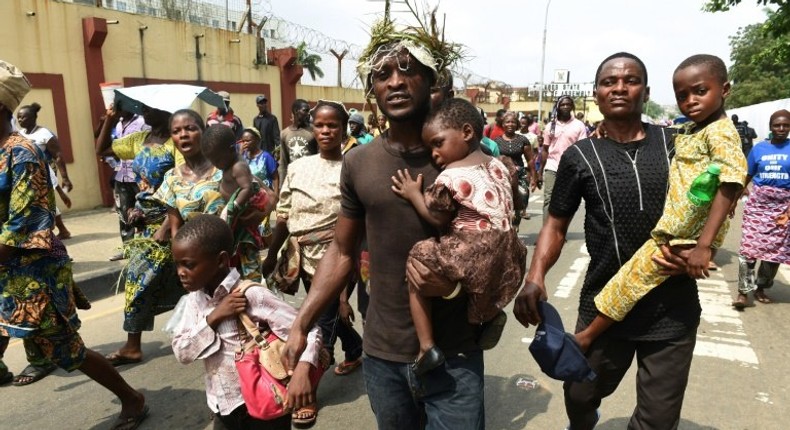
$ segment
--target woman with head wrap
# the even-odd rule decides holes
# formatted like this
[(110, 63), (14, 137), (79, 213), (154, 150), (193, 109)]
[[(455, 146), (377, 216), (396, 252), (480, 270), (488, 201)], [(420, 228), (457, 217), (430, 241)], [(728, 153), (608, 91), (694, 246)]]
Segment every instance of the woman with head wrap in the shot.
[(544, 223), (548, 216), (548, 210), (560, 160), (564, 152), (574, 143), (587, 137), (587, 133), (585, 125), (573, 116), (574, 100), (568, 95), (559, 97), (555, 106), (555, 113), (552, 120), (543, 133), (543, 142), (541, 158), (541, 169), (537, 179), (544, 182), (544, 200), (543, 207)]
[[(267, 276), (276, 270), (275, 278), (281, 287), (302, 281), (309, 292), (318, 262), (322, 259), (334, 237), (334, 231), (340, 211), (341, 196), (340, 179), (343, 160), (342, 150), (349, 118), (348, 113), (342, 103), (320, 100), (311, 112), (313, 116), (313, 129), (319, 153), (301, 158), (292, 164), (284, 181), (276, 211), (277, 222), (268, 255), (262, 265), (263, 276)], [(330, 358), (334, 358), (333, 349), (336, 338), (340, 337), (347, 357), (339, 367), (350, 372), (361, 365), (362, 341), (358, 333), (350, 326), (340, 323), (338, 316), (339, 299), (335, 298), (319, 319), (317, 323), (321, 330), (324, 347)], [(317, 406), (315, 402), (295, 411), (292, 418), (296, 424), (310, 424), (316, 420)], [(277, 254), (288, 237), (285, 253), (276, 269)]]
[[(80, 321), (76, 313), (71, 263), (63, 245), (52, 232), (54, 224), (54, 195), (49, 179), (49, 169), (41, 153), (31, 142), (11, 130), (12, 113), (30, 89), (30, 84), (18, 68), (0, 60), (0, 336), (0, 358), (8, 345), (8, 336), (24, 338), (36, 343), (48, 359), (67, 371), (80, 370), (118, 396), (121, 400), (122, 412), (113, 428), (135, 428), (148, 414), (144, 396), (129, 386), (107, 360), (97, 353), (86, 348), (78, 332)], [(0, 361), (0, 381), (8, 381), (8, 371)]]
[[(790, 263), (790, 235), (788, 231), (788, 219), (790, 215), (790, 141), (788, 137), (790, 130), (790, 111), (780, 110), (771, 115), (769, 125), (773, 137), (754, 146), (747, 158), (747, 175), (746, 184), (754, 183), (744, 208), (742, 223), (742, 238), (739, 254), (739, 267), (738, 298), (732, 303), (736, 309), (743, 310), (748, 304), (747, 293), (754, 290), (754, 299), (761, 303), (771, 303), (771, 299), (765, 294), (765, 289), (770, 288), (777, 273), (779, 265)], [(762, 261), (755, 275), (756, 260)]]

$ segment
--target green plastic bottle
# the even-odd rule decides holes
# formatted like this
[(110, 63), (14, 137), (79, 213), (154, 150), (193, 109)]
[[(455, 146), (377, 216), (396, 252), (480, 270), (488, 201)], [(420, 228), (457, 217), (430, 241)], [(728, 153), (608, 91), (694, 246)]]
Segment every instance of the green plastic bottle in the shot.
[(706, 171), (699, 175), (693, 182), (687, 194), (688, 197), (693, 204), (697, 206), (704, 206), (710, 204), (714, 198), (717, 192), (719, 184), (720, 166), (713, 164), (708, 167)]

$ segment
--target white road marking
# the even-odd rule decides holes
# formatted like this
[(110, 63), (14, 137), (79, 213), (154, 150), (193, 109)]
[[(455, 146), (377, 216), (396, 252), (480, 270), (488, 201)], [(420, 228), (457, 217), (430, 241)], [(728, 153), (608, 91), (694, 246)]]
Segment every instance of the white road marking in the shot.
[[(758, 368), (759, 361), (744, 330), (743, 323), (739, 312), (732, 308), (731, 303), (732, 299), (729, 285), (724, 279), (723, 275), (720, 271), (713, 274), (711, 278), (698, 280), (699, 297), (702, 308), (700, 328), (694, 353), (695, 355), (715, 358), (740, 363), (753, 368)], [(573, 290), (583, 277), (590, 260), (586, 246), (583, 242), (578, 252), (583, 255), (575, 259), (558, 285), (553, 296), (560, 298), (569, 298)], [(782, 275), (790, 280), (790, 268), (782, 265)], [(521, 341), (526, 343), (525, 338)]]
[(786, 265), (782, 264), (784, 265), (780, 265), (779, 272), (779, 273), (783, 278), (785, 282), (786, 283), (790, 283), (790, 266)]
[(580, 257), (575, 259), (565, 275), (560, 281), (558, 286), (553, 295), (560, 298), (569, 298), (572, 291), (581, 278), (589, 263), (590, 259), (589, 257)]
[(694, 354), (698, 356), (711, 357), (730, 361), (743, 363), (757, 369), (759, 362), (757, 356), (746, 336), (739, 312), (732, 308), (730, 288), (721, 273), (716, 273), (712, 278), (697, 280), (702, 311), (700, 328), (698, 336)]

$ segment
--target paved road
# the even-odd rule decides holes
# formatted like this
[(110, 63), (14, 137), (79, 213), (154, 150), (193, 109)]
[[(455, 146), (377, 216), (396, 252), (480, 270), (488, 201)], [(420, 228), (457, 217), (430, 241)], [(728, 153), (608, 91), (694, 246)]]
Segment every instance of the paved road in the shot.
[[(703, 314), (680, 429), (788, 429), (790, 411), (781, 406), (790, 403), (787, 386), (790, 355), (781, 337), (790, 330), (790, 270), (782, 268), (772, 295), (778, 303), (749, 308), (741, 314), (730, 307), (737, 276), (736, 255), (739, 225), (734, 223), (725, 247), (715, 259), (722, 269), (699, 285)], [(526, 349), (535, 330), (525, 330), (511, 318), (500, 346), (486, 353), (486, 421), (488, 429), (561, 429), (565, 424), (561, 384), (543, 376)], [(59, 369), (54, 375), (28, 387), (2, 387), (3, 408), (0, 429), (106, 429), (120, 408), (109, 393), (77, 372), (69, 375)], [(201, 363), (183, 366), (174, 361), (167, 336), (160, 330), (166, 319), (165, 315), (158, 319), (156, 331), (144, 335), (145, 364), (121, 367), (122, 374), (132, 385), (142, 388), (151, 406), (151, 415), (141, 429), (212, 429), (204, 398)], [(319, 389), (321, 408), (316, 429), (375, 429), (375, 422), (365, 395), (361, 372), (346, 377), (326, 376)], [(558, 308), (569, 327), (575, 319), (578, 293), (588, 259), (583, 240), (581, 217), (577, 216), (571, 226), (568, 243), (560, 260), (548, 278), (550, 299)], [(102, 353), (110, 352), (120, 345), (125, 335), (121, 330), (122, 296), (115, 296), (94, 302), (94, 308), (81, 314), (84, 323), (82, 332), (87, 344)], [(632, 369), (614, 395), (604, 401), (600, 429), (623, 429), (635, 404), (634, 373)], [(539, 195), (533, 197), (531, 206), (532, 219), (522, 223), (521, 230), (528, 244), (534, 243), (541, 220)], [(24, 367), (24, 352), (19, 342), (14, 342), (6, 355), (6, 362), (16, 372)], [(537, 388), (524, 387), (530, 381), (537, 381)]]

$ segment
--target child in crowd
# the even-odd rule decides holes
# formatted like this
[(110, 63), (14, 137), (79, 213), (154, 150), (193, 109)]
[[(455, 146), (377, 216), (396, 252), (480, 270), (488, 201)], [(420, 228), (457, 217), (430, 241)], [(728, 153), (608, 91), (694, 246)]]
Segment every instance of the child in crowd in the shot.
[(227, 216), (244, 211), (249, 206), (267, 212), (271, 211), (274, 202), (271, 193), (267, 191), (252, 173), (248, 164), (241, 158), (236, 150), (236, 138), (228, 126), (214, 125), (207, 128), (201, 141), (202, 150), (207, 159), (216, 167), (223, 171), (223, 178), (220, 187), (220, 191), (227, 204), (222, 216)]
[[(484, 350), (494, 346), (498, 340), (506, 318), (501, 309), (513, 299), (522, 281), (525, 271), (527, 251), (511, 225), (511, 220), (514, 215), (514, 198), (517, 194), (516, 168), (509, 160), (501, 161), (484, 154), (480, 148), (484, 122), (477, 110), (471, 103), (461, 99), (448, 99), (427, 118), (421, 138), (431, 148), (434, 162), (444, 169), (433, 184), (422, 193), (422, 175), (413, 180), (407, 171), (399, 171), (392, 177), (394, 193), (412, 204), (421, 217), (444, 233), (440, 238), (420, 241), (410, 250), (410, 256), (458, 285), (446, 299), (454, 298), (462, 290), (469, 295), (468, 317), (471, 324), (485, 324), (478, 343)], [(444, 355), (434, 344), (429, 301), (410, 285), (410, 308), (420, 345), (420, 355), (412, 366), (416, 374), (423, 374), (443, 363)]]
[[(286, 340), (296, 315), (295, 309), (278, 298), (265, 287), (247, 289), (244, 293), (237, 289), (241, 279), (239, 273), (229, 265), (233, 249), (233, 235), (227, 223), (213, 215), (202, 214), (189, 221), (179, 230), (172, 242), (172, 248), (179, 278), (184, 288), (188, 291), (183, 318), (175, 329), (172, 345), (176, 358), (184, 365), (203, 358), (206, 369), (205, 381), (208, 406), (228, 430), (257, 429), (291, 430), (291, 413), (285, 413), (282, 417), (266, 421), (250, 417), (242, 396), (234, 358), (236, 353), (242, 347), (238, 316), (244, 312), (259, 326), (267, 325), (279, 338)], [(297, 408), (312, 402), (311, 380), (317, 380), (321, 342), (318, 328), (312, 328), (307, 337), (307, 346), (289, 382), (285, 408)]]
[(257, 225), (249, 226), (243, 221), (244, 217), (250, 210), (255, 209), (267, 214), (274, 208), (275, 198), (273, 191), (264, 185), (253, 175), (249, 166), (236, 151), (236, 136), (229, 127), (217, 124), (207, 128), (201, 140), (201, 148), (206, 158), (217, 168), (223, 170), (223, 177), (220, 186), (220, 192), (227, 205), (220, 216), (230, 224), (234, 234), (236, 252), (232, 255), (234, 266), (241, 267), (242, 275), (247, 279), (260, 279), (258, 252), (264, 245), (260, 230)]
[[(687, 262), (688, 275), (698, 279), (707, 278), (713, 249), (720, 248), (729, 226), (727, 219), (730, 206), (737, 197), (745, 181), (746, 165), (740, 146), (740, 138), (731, 120), (726, 117), (723, 103), (730, 90), (726, 67), (722, 60), (712, 55), (695, 55), (683, 61), (675, 70), (673, 76), (673, 87), (680, 111), (692, 121), (682, 125), (675, 139), (675, 154), (669, 168), (669, 187), (663, 213), (652, 233), (652, 239), (646, 242), (619, 270), (595, 298), (598, 315), (587, 328), (576, 334), (576, 340), (584, 352), (601, 333), (618, 321), (622, 321), (639, 300), (668, 278), (653, 259), (662, 257), (661, 247), (666, 246), (690, 249)], [(714, 164), (721, 168), (718, 191), (710, 204), (697, 207), (686, 195), (695, 178)]]

